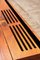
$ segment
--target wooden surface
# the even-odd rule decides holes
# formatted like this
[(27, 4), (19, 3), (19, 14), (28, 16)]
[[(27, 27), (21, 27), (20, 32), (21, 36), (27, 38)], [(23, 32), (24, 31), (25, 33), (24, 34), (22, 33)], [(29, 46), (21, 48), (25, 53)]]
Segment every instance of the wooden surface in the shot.
[[(33, 40), (30, 35), (28, 33), (17, 18), (17, 17), (15, 16), (18, 21), (18, 22), (14, 19), (14, 17), (12, 16), (13, 19), (14, 19), (15, 23), (12, 20), (9, 14), (8, 14), (8, 12), (11, 14), (9, 10), (12, 10), (8, 7), (8, 5), (5, 3), (5, 1), (3, 0), (3, 1), (0, 0), (0, 2), (1, 4), (0, 4), (0, 16), (1, 18), (0, 18), (0, 60), (16, 60), (17, 59), (25, 58), (24, 60), (26, 60), (26, 58), (25, 57), (28, 57), (29, 58), (29, 60), (31, 59), (29, 56), (33, 56), (33, 55), (40, 54), (40, 50), (39, 47), (37, 45)], [(30, 37), (35, 46), (36, 46), (36, 50), (34, 47), (30, 42), (23, 31), (22, 30), (21, 28), (19, 28), (24, 36), (24, 37), (21, 34), (16, 26), (17, 25), (19, 27), (19, 23), (27, 34)], [(21, 49), (19, 48), (18, 44), (13, 34), (12, 34), (13, 33), (10, 29), (9, 27), (10, 26), (14, 32), (16, 36), (17, 37), (24, 51), (21, 51)], [(4, 9), (9, 17), (9, 19), (11, 19), (11, 22), (8, 20), (9, 24), (5, 21), (5, 18), (3, 16), (1, 12), (2, 10), (4, 12)], [(31, 45), (32, 48), (32, 50), (29, 47), (24, 40), (24, 37), (26, 38), (30, 45)], [(22, 42), (21, 42), (21, 39), (22, 39), (28, 49), (28, 51), (25, 48)], [(17, 35), (16, 31), (13, 28), (12, 26), (14, 26), (16, 29), (19, 35), (20, 35), (21, 39), (19, 38), (19, 36)], [(36, 58), (36, 57), (33, 57), (32, 60), (34, 59), (35, 60), (36, 59), (36, 60), (40, 58), (40, 55), (38, 55), (38, 57)], [(6, 17), (8, 19), (7, 15)], [(7, 11), (9, 11), (7, 12)], [(14, 3), (15, 4), (15, 3)], [(15, 5), (14, 6), (15, 6)], [(7, 11), (6, 10), (7, 10)], [(13, 13), (13, 12), (12, 12)], [(11, 23), (12, 22), (12, 23)], [(23, 60), (23, 59), (22, 60)]]

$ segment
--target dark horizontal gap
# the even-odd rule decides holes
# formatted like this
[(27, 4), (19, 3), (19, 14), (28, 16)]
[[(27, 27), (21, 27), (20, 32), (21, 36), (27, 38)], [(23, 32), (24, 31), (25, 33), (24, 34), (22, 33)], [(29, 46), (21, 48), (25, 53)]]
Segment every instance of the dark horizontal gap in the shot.
[(17, 20), (11, 11), (9, 9), (9, 11), (17, 22), (19, 22)]
[(9, 25), (9, 27), (10, 29), (15, 38), (17, 42), (19, 47), (20, 47), (21, 51), (24, 51), (17, 38), (14, 31), (13, 30)]
[(13, 26), (14, 29), (20, 39), (20, 40), (22, 43), (25, 49), (28, 50), (25, 44), (18, 33), (15, 27)]
[(28, 45), (31, 50), (32, 48), (24, 36), (20, 30), (16, 24), (16, 26), (17, 28), (23, 37), (25, 41)]
[(9, 10), (6, 10), (14, 23), (15, 23), (15, 22), (12, 17), (8, 11)]
[(34, 47), (35, 49), (36, 47), (29, 37), (24, 30), (20, 24), (19, 25), (20, 27), (28, 38)]
[(5, 10), (4, 9), (4, 13), (5, 13), (7, 17), (10, 22), (11, 23), (12, 23)]
[(21, 18), (14, 9), (7, 0), (5, 0), (8, 5), (17, 17), (21, 23), (28, 32), (35, 42), (38, 46), (40, 49), (40, 41), (38, 39), (29, 28)]
[(3, 12), (4, 11), (1, 11), (8, 25), (9, 23), (6, 17)]

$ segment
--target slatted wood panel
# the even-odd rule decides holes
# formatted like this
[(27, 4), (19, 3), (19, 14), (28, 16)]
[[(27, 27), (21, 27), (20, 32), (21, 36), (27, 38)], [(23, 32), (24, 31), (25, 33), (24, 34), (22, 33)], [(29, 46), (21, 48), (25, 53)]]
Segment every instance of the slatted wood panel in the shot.
[[(4, 19), (3, 22), (0, 24), (2, 26), (0, 28), (1, 33), (0, 33), (0, 42), (2, 43), (0, 44), (0, 48), (2, 48), (2, 50), (0, 50), (0, 51), (2, 51), (0, 56), (1, 58), (0, 58), (2, 60), (4, 59), (4, 60), (18, 60), (23, 58), (23, 59), (26, 59), (27, 57), (32, 56), (37, 54), (40, 54), (40, 40), (33, 33), (30, 29), (27, 24), (25, 24), (25, 22), (22, 19), (21, 17), (19, 17), (19, 15), (15, 11), (14, 9), (11, 9), (8, 7), (8, 5), (5, 5), (5, 8), (3, 8), (1, 9), (1, 13), (3, 15)], [(7, 6), (7, 7), (6, 6)], [(4, 50), (5, 49), (5, 50)]]
[[(23, 54), (24, 53), (25, 56), (22, 55), (22, 57), (21, 58), (26, 57), (26, 54), (25, 54), (27, 52), (28, 53), (29, 51), (34, 51), (35, 53), (34, 54), (31, 53), (31, 54), (29, 54), (29, 55), (33, 54), (32, 55), (35, 55), (36, 53), (39, 53), (40, 51), (39, 50), (40, 50), (40, 41), (37, 38), (35, 39), (34, 36), (32, 37), (31, 34), (28, 32), (28, 27), (26, 31), (25, 26), (22, 24), (22, 22), (20, 22), (19, 18), (15, 14), (11, 9), (8, 9), (8, 10), (3, 10), (3, 11), (1, 10), (1, 12), (3, 15), (4, 16), (6, 22), (5, 22), (2, 24), (2, 29), (3, 29), (4, 35), (5, 35), (6, 39), (9, 46), (11, 52), (11, 51), (12, 57), (16, 57), (14, 59), (19, 59), (21, 54), (21, 53)], [(38, 51), (36, 52), (36, 50), (38, 49)], [(5, 30), (5, 29), (7, 29)], [(10, 37), (12, 37), (10, 38)], [(32, 32), (31, 32), (32, 33)], [(16, 50), (16, 51), (15, 50)], [(35, 51), (34, 50), (35, 50)], [(39, 52), (38, 51), (39, 51)], [(25, 53), (24, 52), (25, 52)]]

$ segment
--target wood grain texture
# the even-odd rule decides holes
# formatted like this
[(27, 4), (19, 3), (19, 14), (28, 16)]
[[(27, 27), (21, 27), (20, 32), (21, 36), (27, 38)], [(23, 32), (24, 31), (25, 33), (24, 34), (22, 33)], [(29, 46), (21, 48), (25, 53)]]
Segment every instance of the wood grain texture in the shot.
[[(8, 0), (14, 10), (15, 9), (15, 10), (17, 12), (22, 19), (19, 18), (18, 19), (14, 12), (11, 10), (11, 8), (8, 6), (8, 4), (3, 0), (3, 2), (2, 1), (0, 1), (2, 3), (0, 4), (0, 16), (2, 17), (0, 18), (0, 60), (35, 60), (36, 59), (37, 60), (38, 59), (39, 60), (40, 59), (40, 48), (39, 47), (40, 47), (40, 45), (39, 45), (40, 43), (38, 45), (35, 43), (35, 39), (32, 38), (28, 31), (29, 29), (31, 29), (30, 25), (27, 23), (27, 21), (25, 21), (25, 19), (22, 18), (23, 15), (21, 16), (19, 11), (23, 12), (23, 10), (20, 9), (20, 7), (18, 7), (18, 5), (16, 6), (15, 2), (16, 2), (17, 0), (15, 0), (12, 4), (12, 0), (10, 0), (10, 1)], [(21, 22), (23, 20), (24, 22), (27, 26), (26, 26), (27, 28), (25, 29), (25, 27), (24, 24)], [(34, 30), (30, 30), (36, 34), (34, 31)], [(4, 5), (4, 7), (2, 7)], [(26, 34), (28, 35), (26, 36)], [(15, 5), (13, 6), (13, 5)], [(3, 14), (5, 14), (3, 15)], [(6, 15), (4, 16), (4, 15)], [(5, 18), (6, 17), (6, 19)], [(14, 18), (14, 17), (16, 17)], [(2, 19), (2, 18), (4, 18)], [(6, 21), (6, 20), (8, 20)], [(20, 20), (22, 20), (20, 21)], [(20, 27), (20, 26), (22, 26)], [(30, 28), (28, 29), (28, 28)], [(38, 35), (37, 36), (38, 37)], [(28, 37), (30, 37), (28, 38)], [(30, 40), (32, 40), (30, 41)], [(27, 42), (29, 42), (27, 43)], [(28, 44), (29, 43), (29, 45)], [(33, 44), (35, 44), (33, 45)], [(31, 45), (29, 46), (29, 45)], [(38, 46), (39, 45), (39, 47)], [(31, 49), (31, 48), (33, 48)], [(26, 1), (26, 0), (25, 0)], [(29, 0), (28, 0), (29, 1)], [(14, 3), (14, 4), (13, 3)], [(16, 9), (15, 8), (16, 8)], [(11, 11), (11, 12), (10, 12)], [(19, 13), (18, 12), (19, 12)], [(8, 21), (8, 22), (7, 21)], [(28, 26), (28, 27), (27, 27)], [(40, 40), (39, 40), (40, 41)], [(32, 41), (32, 42), (31, 42)], [(37, 57), (37, 58), (36, 58)]]

